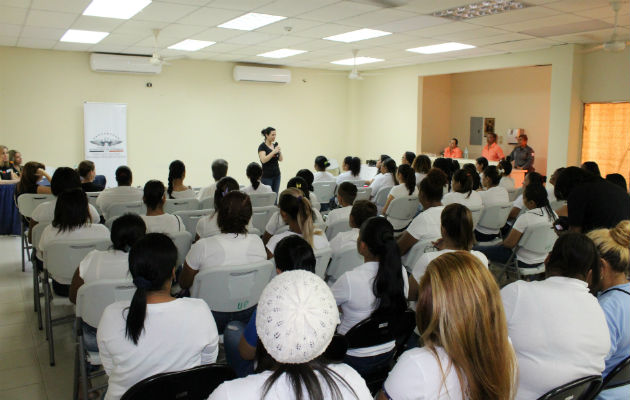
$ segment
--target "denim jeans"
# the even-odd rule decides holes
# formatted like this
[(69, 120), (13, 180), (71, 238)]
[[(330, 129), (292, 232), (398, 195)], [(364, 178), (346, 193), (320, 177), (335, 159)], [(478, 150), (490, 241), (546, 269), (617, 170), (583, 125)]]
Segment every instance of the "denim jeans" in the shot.
[(485, 234), (480, 232), (476, 230), (474, 230), (474, 234), (476, 241), (481, 242), (486, 242), (491, 241), (497, 238), (499, 234)]
[(219, 334), (223, 334), (228, 323), (234, 321), (238, 321), (247, 324), (250, 318), (256, 308), (255, 306), (242, 311), (234, 312), (222, 312), (212, 311), (213, 316), (215, 320)]
[(98, 352), (98, 348), (96, 336), (97, 334), (97, 328), (93, 327), (85, 322), (82, 322), (83, 340), (85, 349), (90, 352)]
[(395, 350), (391, 350), (391, 351), (373, 356), (364, 357), (360, 357), (345, 355), (343, 362), (355, 369), (362, 377), (364, 377), (383, 368), (387, 368), (388, 365), (394, 354)]
[(244, 360), (239, 353), (238, 346), (241, 338), (247, 324), (240, 321), (233, 321), (228, 323), (224, 331), (224, 346), (227, 363), (234, 371), (239, 379), (254, 373), (254, 360)]
[(279, 192), (281, 178), (281, 174), (277, 175), (272, 177), (263, 177), (261, 178), (261, 182), (266, 185), (271, 186), (272, 189), (277, 195)]
[[(505, 264), (508, 260), (512, 253), (512, 249), (507, 248), (500, 244), (489, 246), (481, 246), (477, 245), (473, 247), (473, 249), (481, 252), (487, 257), (489, 261), (492, 261)], [(536, 267), (540, 264), (528, 264), (517, 260), (517, 264), (519, 268), (527, 268)]]

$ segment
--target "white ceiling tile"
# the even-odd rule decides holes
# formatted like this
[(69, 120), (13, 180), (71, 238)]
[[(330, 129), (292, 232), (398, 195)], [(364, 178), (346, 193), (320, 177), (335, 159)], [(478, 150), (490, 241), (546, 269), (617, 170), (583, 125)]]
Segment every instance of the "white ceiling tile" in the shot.
[(35, 27), (31, 27), (25, 26), (22, 30), (20, 36), (24, 38), (41, 39), (58, 40), (62, 37), (66, 30), (64, 29), (51, 28)]
[(492, 44), (502, 43), (520, 40), (535, 39), (535, 37), (528, 35), (516, 33), (505, 33), (486, 37), (473, 38), (469, 38), (461, 39), (467, 44), (473, 45), (478, 47), (481, 46), (486, 46)]
[(63, 12), (78, 13), (82, 13), (87, 7), (92, 0), (32, 0), (31, 8), (34, 9), (54, 11)]
[(178, 23), (183, 24), (187, 24), (210, 27), (214, 27), (242, 15), (242, 11), (203, 7), (198, 9), (178, 20)]
[(449, 24), (449, 20), (442, 18), (438, 18), (430, 16), (416, 16), (410, 18), (385, 24), (379, 25), (375, 27), (377, 29), (396, 33), (397, 32), (405, 32), (418, 30), (420, 29)]
[(572, 12), (590, 9), (603, 6), (609, 6), (609, 0), (564, 0), (560, 1), (557, 1), (544, 4), (544, 7), (566, 12)]
[(204, 32), (208, 28), (201, 26), (189, 25), (185, 25), (177, 23), (175, 24), (170, 24), (164, 28), (160, 30), (159, 36), (170, 37), (182, 37), (187, 38), (199, 33)]
[(526, 31), (532, 29), (561, 25), (580, 22), (587, 20), (587, 18), (570, 14), (562, 14), (558, 15), (530, 20), (523, 22), (519, 22), (495, 26), (496, 28), (514, 32)]
[(461, 22), (449, 22), (444, 24), (436, 26), (405, 32), (406, 35), (428, 38), (436, 37), (440, 37), (442, 35), (477, 29), (479, 29), (479, 26), (467, 23)]
[(3, 36), (17, 37), (20, 35), (21, 27), (20, 25), (17, 25), (0, 23), (0, 35)]
[(31, 4), (31, 0), (0, 0), (0, 5), (5, 6), (17, 7), (22, 8), (29, 8)]
[(56, 12), (39, 10), (30, 10), (30, 11), (26, 20), (26, 25), (31, 26), (37, 26), (44, 27), (65, 29), (69, 28), (78, 16), (77, 14)]
[(254, 12), (291, 17), (329, 5), (340, 0), (310, 0), (306, 1), (286, 0), (278, 0), (255, 9)]
[(122, 46), (127, 47), (133, 45), (139, 41), (141, 37), (134, 35), (115, 33), (115, 32), (110, 34), (106, 37), (100, 42), (97, 44), (101, 44), (115, 46)]
[(19, 24), (19, 25), (23, 24), (26, 19), (28, 10), (23, 8), (0, 6), (0, 23), (13, 24)]
[(282, 48), (296, 48), (294, 46), (299, 46), (299, 44), (304, 43), (310, 41), (310, 39), (298, 37), (287, 35), (281, 36), (274, 39), (269, 40), (264, 43), (265, 46), (277, 49)]
[(478, 29), (441, 35), (438, 39), (443, 39), (447, 41), (464, 41), (467, 39), (481, 38), (494, 36), (511, 32), (506, 32), (498, 29), (487, 27), (481, 27)]
[(249, 11), (263, 6), (272, 2), (274, 0), (215, 0), (209, 4), (212, 7), (237, 10), (245, 11)]
[(124, 49), (128, 47), (128, 46), (123, 45), (119, 45), (107, 44), (100, 42), (89, 49), (90, 52), (95, 52), (116, 53), (121, 53)]
[(314, 10), (299, 15), (300, 18), (325, 22), (332, 21), (337, 21), (343, 19), (378, 10), (378, 7), (345, 1), (347, 2), (340, 2)]
[(344, 19), (339, 22), (342, 24), (364, 28), (372, 28), (376, 26), (391, 23), (395, 26), (395, 21), (405, 20), (417, 16), (414, 13), (392, 9), (382, 9), (365, 13), (357, 16)]
[(0, 30), (0, 46), (16, 46), (18, 40), (17, 36), (8, 36), (2, 35)]
[[(574, 11), (574, 14), (585, 17), (589, 18), (602, 19), (609, 18), (614, 20), (614, 12), (608, 4), (607, 6), (590, 9), (586, 10)], [(630, 12), (630, 2), (625, 2), (620, 4), (619, 17), (620, 22), (625, 19), (626, 21), (630, 20), (627, 16)], [(626, 16), (625, 18), (622, 16)]]
[(220, 53), (237, 52), (241, 49), (245, 47), (244, 45), (224, 43), (217, 43), (213, 45), (200, 50), (200, 52), (206, 52)]
[(483, 17), (473, 18), (466, 21), (472, 24), (487, 26), (495, 26), (504, 24), (508, 24), (526, 21), (560, 14), (562, 12), (555, 10), (538, 6), (523, 9), (513, 10), (499, 14), (497, 14)]
[(153, 48), (151, 47), (129, 46), (131, 47), (129, 47), (122, 51), (122, 53), (128, 54), (147, 55), (151, 55), (153, 52)]
[(312, 28), (295, 33), (298, 36), (310, 38), (322, 38), (331, 36), (356, 30), (356, 28), (342, 25), (334, 24), (323, 24)]
[(211, 41), (218, 42), (222, 41), (239, 36), (245, 33), (242, 31), (229, 29), (215, 28), (210, 28), (191, 36), (191, 39)]
[(433, 38), (417, 38), (419, 39), (414, 39), (410, 41), (403, 42), (390, 45), (388, 47), (396, 49), (405, 50), (418, 47), (425, 46), (433, 45), (437, 44), (444, 43), (444, 40), (441, 40)]
[(211, 2), (213, 0), (152, 0), (157, 2), (172, 3), (189, 5), (198, 6), (204, 6)]
[(118, 19), (88, 16), (81, 15), (72, 25), (72, 29), (86, 30), (104, 32), (111, 32), (117, 27), (123, 24), (125, 20)]
[[(613, 33), (613, 29), (603, 29), (605, 30), (600, 30), (569, 35), (557, 36), (547, 38), (553, 40), (574, 43), (600, 43), (608, 41), (611, 39)], [(630, 30), (626, 28), (618, 27), (617, 30), (618, 39), (625, 40), (630, 39)]]
[(332, 47), (336, 44), (335, 43), (327, 40), (317, 39), (316, 40), (312, 40), (300, 43), (300, 49), (303, 50), (311, 51), (328, 48)]
[(269, 40), (277, 38), (279, 36), (260, 32), (248, 32), (244, 34), (224, 41), (227, 43), (247, 45), (251, 45), (263, 42)]
[[(261, 32), (277, 34), (286, 34), (289, 32), (292, 34), (298, 34), (303, 31), (307, 30), (314, 27), (322, 25), (322, 23), (318, 21), (314, 21), (295, 18), (288, 18), (288, 19), (277, 22), (279, 23), (270, 24), (256, 30), (256, 31)], [(289, 31), (287, 31), (286, 27), (290, 27)]]
[(168, 22), (146, 21), (129, 20), (124, 22), (115, 29), (115, 33), (135, 35), (139, 34), (143, 37), (146, 35), (152, 34), (152, 29), (161, 29), (167, 26)]
[(547, 48), (552, 46), (558, 44), (558, 42), (546, 39), (532, 39), (526, 40), (506, 43), (502, 43), (488, 46), (489, 48), (498, 50), (502, 50), (511, 52), (520, 51), (531, 50), (543, 48)]
[[(266, 42), (264, 46), (249, 46), (243, 47), (237, 51), (240, 54), (249, 56), (253, 56), (277, 49), (278, 48), (266, 46)], [(265, 58), (261, 58), (262, 61)]]
[(17, 47), (35, 48), (44, 49), (52, 49), (57, 42), (56, 40), (38, 39), (20, 38), (17, 43)]
[(413, 11), (422, 14), (429, 14), (434, 12), (443, 10), (448, 9), (453, 7), (462, 6), (473, 3), (479, 2), (479, 0), (412, 0), (407, 4), (403, 6), (399, 7), (399, 9)]
[(364, 42), (358, 42), (364, 46), (381, 46), (388, 47), (388, 46), (412, 41), (416, 39), (412, 36), (406, 35), (398, 33), (399, 34), (394, 34), (380, 37), (368, 40)]
[(133, 20), (168, 22), (174, 22), (196, 10), (197, 7), (185, 5), (168, 3), (159, 3), (153, 2), (133, 17)]
[(93, 46), (93, 44), (79, 43), (62, 42), (58, 42), (54, 47), (55, 50), (72, 51), (81, 51), (85, 52), (89, 51), (89, 48)]
[[(155, 40), (153, 35), (147, 35), (149, 36), (144, 36), (132, 44), (135, 47), (148, 47), (153, 48), (155, 44)], [(175, 39), (163, 37), (158, 37), (158, 48), (165, 48), (176, 42)]]

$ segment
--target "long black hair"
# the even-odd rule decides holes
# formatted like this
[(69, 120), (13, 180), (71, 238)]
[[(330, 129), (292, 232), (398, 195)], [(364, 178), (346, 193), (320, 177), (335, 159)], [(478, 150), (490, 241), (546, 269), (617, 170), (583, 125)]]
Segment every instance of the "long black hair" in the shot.
[(449, 238), (454, 242), (459, 249), (470, 251), (475, 243), (475, 240), (473, 230), (474, 228), (471, 211), (465, 206), (457, 203), (453, 203), (446, 206), (441, 213), (441, 226), (444, 230)]
[(424, 196), (425, 199), (432, 202), (437, 202), (441, 201), (443, 194), (444, 187), (447, 183), (447, 176), (441, 169), (437, 168), (432, 168), (427, 174), (425, 178), (421, 182), (419, 188), (419, 195)]
[(214, 197), (214, 204), (215, 212), (219, 211), (221, 201), (226, 194), (231, 191), (239, 190), (240, 188), (238, 183), (235, 179), (231, 177), (225, 176), (218, 181), (215, 188)]
[(397, 170), (396, 161), (390, 158), (388, 158), (383, 161), (382, 162), (382, 166), (384, 166), (387, 172), (392, 174), (393, 179), (396, 185), (397, 184), (398, 184), (396, 176)]
[(414, 152), (410, 151), (406, 151), (403, 156), (409, 164), (410, 165), (412, 165), (416, 155)]
[(501, 177), (498, 170), (497, 166), (491, 165), (487, 167), (486, 167), (483, 173), (484, 173), (484, 178), (488, 178), (489, 179), (491, 183), (491, 187), (497, 186), (500, 182)]
[(408, 306), (404, 295), (402, 269), (400, 254), (394, 235), (393, 225), (383, 217), (372, 217), (362, 223), (358, 239), (365, 244), (371, 254), (379, 259), (379, 267), (373, 283), (372, 289), (378, 304), (372, 315), (380, 317), (400, 315)]
[(523, 191), (523, 199), (529, 200), (535, 203), (537, 208), (544, 208), (548, 215), (549, 220), (552, 222), (555, 220), (554, 215), (555, 215), (553, 209), (552, 209), (548, 200), (548, 195), (547, 191), (543, 185), (537, 184), (533, 184), (531, 183), (525, 187)]
[[(299, 177), (303, 179), (307, 185), (307, 190), (310, 191), (314, 191), (313, 183), (314, 181), (314, 176), (312, 172), (308, 169), (301, 169), (296, 173), (296, 177)], [(305, 192), (307, 197), (309, 197), (308, 193)], [(293, 186), (287, 186), (290, 187), (295, 187)]]
[(453, 164), (450, 159), (441, 157), (434, 159), (433, 166), (433, 168), (437, 168), (441, 170), (446, 174), (447, 178), (447, 184), (450, 191), (451, 180), (453, 173)]
[(481, 179), (478, 172), (477, 171), (475, 165), (471, 163), (465, 163), (462, 169), (467, 171), (469, 172), (472, 179), (472, 189), (475, 190), (479, 189), (481, 186)]
[(359, 176), (361, 168), (361, 159), (358, 157), (352, 157), (352, 158), (349, 164), (350, 171), (352, 175), (352, 176), (357, 177)]
[(312, 189), (311, 185), (308, 184), (307, 180), (302, 177), (298, 175), (298, 176), (291, 178), (287, 183), (287, 188), (296, 188), (302, 191), (304, 195), (307, 199), (310, 199), (310, 193)]
[(469, 198), (473, 190), (473, 181), (472, 174), (467, 168), (463, 168), (456, 171), (453, 175), (452, 181), (457, 182), (460, 186), (459, 193), (467, 193), (466, 198)]
[(51, 182), (51, 191), (54, 196), (59, 196), (63, 192), (67, 190), (81, 187), (81, 183), (79, 175), (77, 171), (69, 167), (58, 167), (53, 174)]
[(431, 168), (431, 161), (429, 157), (423, 154), (416, 156), (412, 165), (415, 171), (416, 172), (426, 174)]
[(250, 181), (252, 186), (254, 190), (257, 190), (260, 184), (260, 180), (262, 176), (263, 172), (262, 168), (259, 163), (252, 162), (247, 166), (246, 171), (246, 175)]
[(164, 185), (161, 181), (157, 180), (150, 180), (145, 183), (143, 194), (143, 201), (149, 210), (155, 210), (161, 203), (165, 193), (165, 189)]
[(416, 189), (415, 172), (412, 167), (408, 164), (403, 164), (398, 167), (398, 172), (402, 177), (405, 183), (405, 187), (408, 189), (409, 195), (413, 195), (414, 190)]
[(67, 231), (71, 231), (92, 221), (89, 211), (88, 202), (86, 194), (79, 188), (67, 190), (59, 194), (55, 207), (54, 214), (54, 218), (51, 225), (62, 232)]
[(248, 195), (238, 190), (233, 190), (224, 195), (218, 206), (217, 213), (217, 224), (223, 233), (247, 234), (247, 226), (252, 216), (253, 211), (250, 198)]
[(555, 243), (546, 263), (546, 272), (547, 276), (561, 276), (579, 279), (586, 281), (589, 270), (592, 271), (591, 280), (591, 287), (595, 288), (599, 287), (600, 273), (600, 259), (598, 251), (593, 241), (587, 236), (583, 234), (570, 232), (559, 236)]
[(134, 284), (137, 288), (131, 301), (126, 319), (125, 336), (136, 345), (144, 328), (144, 324), (147, 308), (147, 292), (161, 290), (166, 282), (171, 279), (177, 259), (177, 248), (171, 239), (166, 235), (159, 233), (149, 233), (137, 241), (129, 253), (129, 268)]
[(301, 190), (291, 187), (281, 192), (278, 203), (280, 210), (286, 213), (290, 219), (296, 221), (301, 231), (303, 237), (312, 247), (313, 243), (314, 228), (313, 223), (313, 213), (310, 202)]
[(135, 243), (146, 234), (146, 225), (143, 219), (139, 215), (131, 213), (127, 213), (115, 219), (112, 225), (110, 238), (113, 244), (113, 249), (128, 252)]
[(184, 177), (185, 171), (185, 166), (183, 162), (179, 160), (175, 160), (169, 165), (168, 186), (167, 192), (170, 199), (175, 198), (172, 196), (173, 188), (173, 181), (176, 179), (180, 179)]

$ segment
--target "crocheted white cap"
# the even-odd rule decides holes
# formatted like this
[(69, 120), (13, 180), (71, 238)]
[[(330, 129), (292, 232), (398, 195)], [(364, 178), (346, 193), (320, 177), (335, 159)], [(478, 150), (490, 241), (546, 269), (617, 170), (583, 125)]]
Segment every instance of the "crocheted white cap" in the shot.
[(282, 273), (271, 280), (262, 292), (258, 305), (256, 319), (256, 327), (258, 335), (268, 353), (278, 362), (288, 364), (299, 364), (307, 362), (317, 357), (323, 353), (331, 341), (336, 328), (340, 321), (336, 302), (331, 291), (325, 282), (315, 274), (302, 270), (295, 270)]

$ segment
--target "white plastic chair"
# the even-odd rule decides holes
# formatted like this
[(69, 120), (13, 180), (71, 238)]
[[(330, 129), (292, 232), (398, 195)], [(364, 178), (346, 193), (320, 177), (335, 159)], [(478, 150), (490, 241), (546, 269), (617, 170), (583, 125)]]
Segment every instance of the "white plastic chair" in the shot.
[(173, 241), (178, 251), (177, 264), (175, 265), (179, 266), (184, 264), (185, 258), (191, 248), (193, 237), (191, 233), (187, 231), (173, 233), (167, 234)]
[[(517, 251), (522, 248), (535, 253), (543, 254), (548, 254), (552, 249), (558, 237), (553, 228), (549, 223), (540, 223), (535, 225), (527, 227), (521, 237), (517, 245), (513, 249), (511, 256), (506, 263), (501, 266), (504, 266), (506, 278), (509, 272), (513, 272), (518, 280), (523, 276), (527, 276), (541, 274), (545, 272), (544, 261), (535, 267), (523, 268), (518, 267), (517, 258)], [(502, 265), (495, 262), (492, 264)]]
[(409, 250), (405, 255), (401, 257), (402, 264), (403, 264), (409, 273), (411, 273), (412, 269), (419, 259), (424, 253), (433, 251), (434, 250), (432, 242), (438, 239), (438, 237), (434, 238), (420, 241), (415, 244)]
[(349, 248), (336, 255), (332, 256), (326, 275), (326, 279), (329, 285), (331, 285), (345, 273), (364, 263), (364, 259), (358, 252), (356, 248)]
[(214, 197), (207, 197), (205, 198), (200, 200), (199, 209), (214, 209)]
[(45, 308), (45, 325), (47, 333), (49, 352), (49, 359), (51, 367), (55, 365), (54, 352), (53, 325), (65, 322), (70, 322), (75, 316), (52, 319), (51, 312), (51, 307), (57, 305), (72, 305), (67, 297), (55, 296), (51, 289), (49, 278), (52, 278), (60, 284), (70, 284), (75, 271), (80, 263), (89, 252), (96, 249), (101, 250), (105, 250), (111, 247), (111, 242), (108, 238), (105, 239), (58, 240), (51, 242), (44, 254), (44, 277), (43, 281)]
[(330, 246), (320, 249), (314, 250), (314, 254), (316, 259), (315, 273), (324, 280), (327, 268), (331, 258), (332, 252)]
[(329, 241), (333, 239), (338, 233), (348, 231), (352, 229), (349, 224), (349, 220), (340, 220), (326, 227), (326, 235)]
[(172, 214), (178, 211), (183, 211), (198, 210), (200, 203), (198, 199), (194, 198), (188, 198), (184, 199), (167, 199), (164, 206), (164, 212), (167, 213)]
[(499, 204), (488, 206), (484, 206), (481, 212), (481, 215), (477, 225), (488, 229), (495, 230), (499, 230), (504, 227), (507, 221), (510, 212), (512, 207), (511, 201), (506, 203)]
[[(317, 182), (313, 182), (313, 191), (317, 197), (320, 203), (327, 204), (334, 195), (335, 194), (336, 182), (334, 181), (321, 181)], [(318, 210), (320, 209), (316, 207)]]
[(124, 280), (103, 280), (85, 284), (80, 287), (77, 294), (75, 313), (76, 319), (75, 329), (77, 338), (75, 353), (74, 392), (73, 400), (77, 400), (79, 385), (82, 390), (82, 399), (88, 399), (88, 393), (106, 388), (107, 384), (89, 387), (92, 379), (105, 374), (104, 369), (88, 374), (87, 361), (92, 365), (101, 365), (99, 353), (88, 352), (85, 348), (83, 337), (82, 321), (93, 327), (97, 327), (105, 308), (114, 302), (131, 300), (135, 292), (136, 288), (129, 278)]
[(265, 207), (253, 207), (253, 212), (251, 221), (253, 226), (259, 231), (263, 233), (265, 232), (265, 228), (272, 215), (279, 209), (275, 206), (267, 206)]
[[(34, 310), (37, 314), (38, 322), (38, 326), (41, 331), (43, 329), (42, 320), (42, 314), (40, 298), (40, 290), (39, 286), (40, 280), (40, 271), (37, 270), (36, 264), (35, 253), (31, 252), (31, 258), (33, 266), (32, 272), (33, 282)], [(36, 250), (38, 247), (43, 231), (51, 222), (41, 222), (34, 226), (31, 233), (32, 239), (32, 248)]]
[(146, 215), (146, 208), (145, 204), (141, 201), (135, 201), (133, 202), (127, 202), (115, 203), (109, 206), (107, 212), (108, 216), (107, 219), (109, 220), (128, 213), (134, 213), (140, 215)]
[(379, 215), (380, 215), (389, 195), (390, 192), (393, 187), (394, 186), (386, 186), (388, 187), (383, 187), (379, 189), (375, 196), (373, 201), (377, 207), (377, 211)]
[(100, 215), (102, 215), (102, 213), (100, 207), (96, 204), (96, 200), (101, 192), (86, 192), (86, 195), (90, 204), (94, 206), (97, 210)]
[(195, 210), (177, 211), (172, 214), (178, 216), (182, 219), (187, 231), (195, 238), (196, 233), (196, 227), (199, 219), (207, 215), (209, 215), (214, 211), (211, 209), (203, 209), (199, 210)]
[(361, 200), (370, 200), (370, 199), (372, 192), (372, 188), (370, 187), (358, 187), (357, 190), (357, 194), (355, 198), (354, 202)]
[(349, 182), (353, 184), (358, 188), (356, 189), (361, 189), (366, 187), (365, 184), (365, 180), (351, 180), (347, 182)]
[[(21, 218), (21, 251), (22, 271), (26, 271), (25, 270), (26, 258), (30, 259), (30, 250), (34, 247), (28, 244), (27, 233), (28, 226), (25, 225), (24, 217), (30, 219), (30, 218), (34, 210), (38, 205), (51, 200), (55, 197), (50, 194), (34, 194), (26, 193), (21, 195), (17, 199), (17, 205), (19, 212), (24, 218)], [(26, 257), (25, 259), (24, 253), (26, 250)]]
[(396, 198), (391, 201), (389, 205), (385, 216), (392, 225), (396, 232), (402, 232), (409, 224), (413, 219), (418, 211), (419, 201), (417, 196), (405, 196), (407, 197)]
[(252, 207), (265, 207), (274, 205), (277, 197), (276, 193), (272, 192), (270, 193), (253, 193), (249, 195), (251, 201)]
[(203, 299), (213, 311), (222, 312), (236, 312), (245, 310), (257, 304), (262, 291), (271, 279), (275, 271), (273, 263), (268, 260), (247, 265), (235, 266), (227, 266), (201, 271), (196, 275), (191, 290), (191, 297)]
[(508, 194), (510, 203), (511, 202), (514, 202), (517, 197), (521, 194), (522, 194), (523, 188), (521, 187), (519, 188), (515, 188), (507, 189)]

